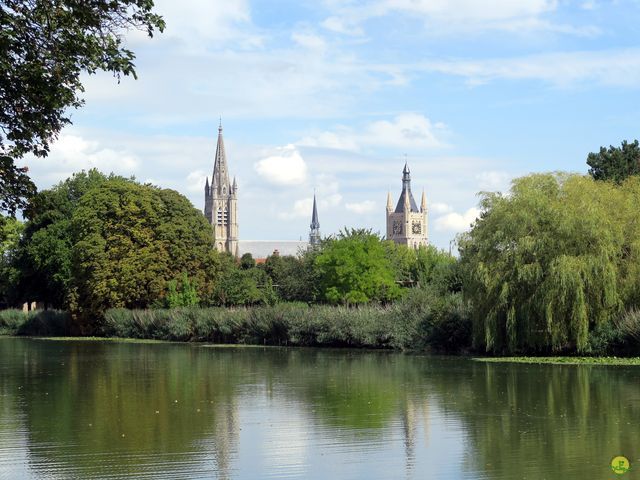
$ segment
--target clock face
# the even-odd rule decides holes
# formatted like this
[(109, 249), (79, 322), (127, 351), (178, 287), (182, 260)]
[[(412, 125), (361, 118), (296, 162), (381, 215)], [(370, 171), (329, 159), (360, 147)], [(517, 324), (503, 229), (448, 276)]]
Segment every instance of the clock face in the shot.
[(421, 234), (422, 231), (421, 224), (419, 221), (414, 221), (412, 224), (412, 233), (415, 234)]
[(394, 221), (393, 224), (393, 233), (396, 234), (401, 234), (402, 232), (402, 222), (400, 221)]

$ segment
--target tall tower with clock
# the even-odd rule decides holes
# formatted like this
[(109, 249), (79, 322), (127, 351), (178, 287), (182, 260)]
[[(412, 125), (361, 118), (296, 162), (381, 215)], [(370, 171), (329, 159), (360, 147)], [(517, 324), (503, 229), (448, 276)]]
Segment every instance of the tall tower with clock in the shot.
[(416, 248), (428, 245), (428, 232), (426, 195), (423, 189), (420, 208), (418, 208), (411, 191), (411, 182), (410, 171), (407, 164), (405, 163), (402, 180), (402, 191), (394, 210), (391, 195), (388, 192), (386, 212), (386, 221), (387, 239), (393, 240), (395, 243), (405, 245), (410, 248)]
[(220, 124), (218, 131), (217, 145), (211, 182), (207, 178), (205, 186), (205, 204), (204, 213), (212, 228), (216, 249), (221, 252), (228, 252), (236, 256), (239, 254), (238, 243), (237, 198), (238, 189), (235, 177), (232, 184), (229, 180), (229, 176), (222, 132), (222, 125)]

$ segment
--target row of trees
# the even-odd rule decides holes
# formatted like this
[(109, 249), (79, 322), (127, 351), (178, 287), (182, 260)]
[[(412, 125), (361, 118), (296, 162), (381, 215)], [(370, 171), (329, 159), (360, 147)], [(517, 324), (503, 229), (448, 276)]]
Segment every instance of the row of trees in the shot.
[(210, 227), (202, 214), (177, 192), (139, 184), (134, 180), (93, 171), (79, 173), (54, 187), (35, 194), (24, 213), (26, 224), (4, 217), (2, 235), (0, 300), (9, 306), (26, 301), (39, 301), (56, 308), (68, 309), (86, 324), (99, 317), (106, 309), (115, 307), (134, 308), (189, 306), (272, 304), (281, 301), (324, 302), (338, 304), (386, 303), (400, 298), (407, 286), (424, 285), (433, 281), (450, 282), (455, 288), (454, 259), (434, 248), (411, 250), (396, 245), (367, 230), (345, 230), (335, 237), (326, 239), (319, 249), (301, 252), (298, 256), (271, 256), (260, 266), (248, 254), (238, 261), (229, 255), (216, 253)]

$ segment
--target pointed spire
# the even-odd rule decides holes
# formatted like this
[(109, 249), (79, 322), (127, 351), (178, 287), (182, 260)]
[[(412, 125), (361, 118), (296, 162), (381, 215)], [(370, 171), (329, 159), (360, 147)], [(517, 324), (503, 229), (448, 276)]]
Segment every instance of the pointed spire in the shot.
[(421, 206), (421, 212), (425, 212), (427, 208), (427, 202), (425, 190), (423, 189), (422, 193)]
[(386, 207), (389, 212), (393, 210), (393, 207), (391, 195), (390, 191), (388, 191), (387, 200), (387, 207)]
[(316, 197), (315, 192), (314, 194), (312, 216), (310, 227), (309, 240), (310, 247), (314, 248), (320, 244), (320, 225), (318, 217)]
[(313, 204), (312, 217), (311, 226), (310, 224), (311, 229), (316, 229), (320, 227), (318, 216), (317, 208), (316, 195), (314, 194)]
[(403, 171), (402, 182), (402, 191), (397, 203), (395, 211), (396, 213), (407, 212), (419, 212), (417, 205), (413, 197), (411, 190), (411, 183), (410, 170), (406, 161)]
[(218, 137), (211, 185), (212, 191), (217, 191), (222, 187), (226, 185), (228, 189), (230, 185), (229, 181), (227, 163), (223, 137), (221, 122), (218, 129)]
[(208, 192), (209, 190), (209, 184), (208, 175), (206, 178), (205, 188), (205, 192)]
[(234, 193), (237, 191), (237, 181), (235, 175), (233, 179), (232, 189)]

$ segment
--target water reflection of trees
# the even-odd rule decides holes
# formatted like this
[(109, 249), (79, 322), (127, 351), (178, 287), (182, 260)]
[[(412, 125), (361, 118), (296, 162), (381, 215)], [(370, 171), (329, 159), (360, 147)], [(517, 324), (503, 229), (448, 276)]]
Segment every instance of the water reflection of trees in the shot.
[(420, 434), (428, 435), (431, 413), (459, 418), (467, 435), (469, 471), (491, 478), (537, 478), (543, 470), (547, 479), (589, 477), (600, 471), (616, 453), (627, 454), (640, 444), (640, 386), (635, 368), (504, 365), (383, 353), (303, 349), (216, 348), (182, 345), (109, 344), (96, 342), (69, 343), (21, 340), (0, 343), (0, 359), (10, 358), (0, 377), (0, 391), (11, 407), (0, 409), (0, 428), (7, 428), (6, 415), (20, 414), (28, 431), (31, 465), (37, 474), (51, 473), (48, 466), (55, 465), (60, 478), (69, 472), (85, 478), (106, 472), (117, 477), (151, 474), (184, 477), (196, 471), (222, 479), (232, 477), (237, 465), (243, 400), (262, 397), (294, 407), (315, 424), (304, 428), (324, 429), (332, 435), (351, 442), (386, 441), (391, 430), (403, 433), (407, 477), (421, 454), (415, 446), (427, 444)]
[(492, 364), (470, 363), (463, 380), (457, 375), (439, 375), (431, 377), (432, 385), (441, 396), (457, 390), (456, 401), (440, 404), (447, 411), (461, 416), (470, 441), (469, 470), (481, 473), (489, 478), (533, 478), (562, 479), (605, 478), (610, 471), (607, 466), (613, 456), (623, 453), (634, 459), (639, 456), (640, 431), (636, 424), (640, 418), (640, 370), (626, 367)]

